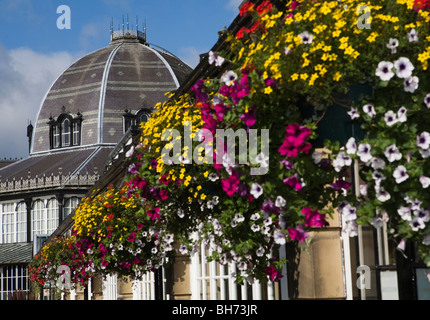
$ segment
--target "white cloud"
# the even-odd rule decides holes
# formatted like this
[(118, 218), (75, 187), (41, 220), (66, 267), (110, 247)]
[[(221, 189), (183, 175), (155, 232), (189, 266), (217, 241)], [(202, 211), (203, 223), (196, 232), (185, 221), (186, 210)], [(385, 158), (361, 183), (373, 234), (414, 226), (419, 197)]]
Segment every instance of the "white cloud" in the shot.
[(189, 65), (190, 67), (195, 68), (198, 64), (200, 60), (200, 55), (208, 50), (201, 50), (195, 47), (190, 46), (188, 47), (183, 47), (179, 49), (179, 52), (178, 57), (183, 61)]
[(76, 57), (66, 52), (59, 52), (47, 54), (39, 53), (27, 48), (20, 48), (12, 50), (7, 50), (0, 45), (0, 158), (21, 157), (26, 157), (28, 154), (28, 141), (26, 135), (26, 130), (29, 120), (34, 125), (40, 105), (47, 91), (58, 76), (69, 66), (75, 61)]
[(226, 4), (226, 8), (235, 12), (236, 13), (240, 12), (239, 11), (239, 5), (244, 1), (242, 0), (228, 0), (228, 3)]

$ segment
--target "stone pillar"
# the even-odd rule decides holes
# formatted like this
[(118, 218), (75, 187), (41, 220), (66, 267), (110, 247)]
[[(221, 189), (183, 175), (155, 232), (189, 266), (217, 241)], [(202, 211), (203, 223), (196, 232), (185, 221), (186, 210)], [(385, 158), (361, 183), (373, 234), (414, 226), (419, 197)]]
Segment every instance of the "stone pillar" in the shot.
[(345, 293), (343, 279), (343, 268), (341, 238), (341, 230), (338, 217), (329, 220), (329, 227), (318, 229), (309, 233), (310, 243), (292, 243), (287, 246), (288, 272), (289, 296), (293, 299), (345, 299)]
[(133, 300), (133, 282), (131, 281), (127, 278), (118, 278), (118, 300)]

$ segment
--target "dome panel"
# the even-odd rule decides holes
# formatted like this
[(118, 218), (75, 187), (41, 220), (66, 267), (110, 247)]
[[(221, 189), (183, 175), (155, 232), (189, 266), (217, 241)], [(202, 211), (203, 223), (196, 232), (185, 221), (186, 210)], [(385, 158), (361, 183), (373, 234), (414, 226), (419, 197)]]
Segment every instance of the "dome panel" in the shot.
[[(192, 69), (172, 55), (159, 51), (142, 42), (125, 39), (122, 41), (115, 40), (107, 47), (89, 54), (78, 60), (59, 76), (50, 89), (41, 105), (33, 133), (31, 155), (64, 150), (70, 147), (76, 148), (110, 144), (114, 145), (120, 141), (124, 133), (123, 113), (126, 109), (134, 113), (143, 108), (151, 110), (155, 104), (166, 100), (165, 93), (176, 89), (184, 79), (184, 75), (190, 73)], [(63, 129), (59, 119), (63, 119), (66, 114), (71, 120), (79, 118), (79, 144), (67, 145), (57, 150), (54, 135), (61, 136)]]

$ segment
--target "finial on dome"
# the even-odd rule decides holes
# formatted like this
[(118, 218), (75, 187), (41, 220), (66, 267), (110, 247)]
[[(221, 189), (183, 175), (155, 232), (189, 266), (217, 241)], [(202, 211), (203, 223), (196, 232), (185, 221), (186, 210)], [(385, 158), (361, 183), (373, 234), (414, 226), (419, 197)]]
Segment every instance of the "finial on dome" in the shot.
[(143, 31), (139, 31), (138, 17), (136, 15), (136, 30), (133, 30), (133, 25), (130, 31), (130, 23), (128, 13), (126, 22), (123, 15), (122, 22), (122, 29), (118, 25), (118, 30), (114, 31), (114, 25), (113, 18), (111, 19), (110, 30), (111, 38), (111, 42), (132, 40), (136, 40), (141, 43), (146, 44), (146, 20), (143, 27)]

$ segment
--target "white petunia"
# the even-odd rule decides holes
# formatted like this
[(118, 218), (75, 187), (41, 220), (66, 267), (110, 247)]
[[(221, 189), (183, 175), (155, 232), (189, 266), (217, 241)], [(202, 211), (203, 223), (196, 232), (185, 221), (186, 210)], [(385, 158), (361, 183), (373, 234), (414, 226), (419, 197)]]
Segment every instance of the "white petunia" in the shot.
[(351, 220), (353, 221), (348, 221), (344, 226), (342, 230), (342, 232), (346, 234), (350, 237), (354, 237), (358, 235), (358, 226), (355, 220)]
[(259, 219), (260, 218), (260, 214), (258, 212), (253, 214), (252, 214), (250, 218), (251, 221), (255, 221)]
[(251, 187), (251, 188), (250, 192), (256, 200), (257, 199), (263, 194), (263, 188), (257, 183), (253, 183)]
[(413, 231), (418, 231), (425, 228), (425, 224), (423, 220), (417, 217), (416, 217), (409, 223)]
[[(430, 245), (430, 234), (426, 234), (428, 235), (425, 235), (422, 241), (422, 244), (428, 246)], [(430, 279), (429, 280), (430, 282)]]
[(394, 112), (390, 110), (391, 111), (387, 111), (384, 116), (385, 123), (389, 126), (391, 126), (397, 123), (397, 116)]
[(396, 70), (396, 75), (400, 78), (406, 78), (404, 79), (411, 77), (412, 73), (413, 69), (414, 71), (414, 67), (413, 65), (408, 58), (404, 57), (402, 57), (400, 58), (394, 62), (394, 66)]
[(393, 63), (386, 61), (381, 61), (380, 63), (379, 61), (378, 67), (375, 72), (375, 75), (379, 77), (382, 81), (389, 81), (394, 75), (393, 71), (392, 70), (394, 66)]
[(397, 211), (399, 215), (400, 215), (403, 220), (410, 221), (412, 220), (411, 213), (411, 209), (412, 208), (408, 207), (401, 206)]
[(342, 208), (342, 213), (344, 217), (345, 221), (349, 221), (356, 220), (357, 218), (356, 212), (356, 208), (351, 206), (352, 205), (348, 204)]
[(269, 167), (269, 156), (267, 156), (263, 153), (261, 153), (256, 156), (255, 161), (258, 165), (259, 163), (261, 167), (265, 168)]
[(304, 44), (311, 44), (313, 40), (313, 35), (308, 32), (309, 31), (305, 31), (303, 32), (298, 35), (301, 39), (301, 42)]
[(355, 108), (351, 108), (351, 110), (347, 112), (350, 116), (352, 120), (356, 118), (359, 118), (360, 116), (357, 109)]
[(208, 179), (213, 182), (214, 182), (219, 179), (219, 176), (215, 173), (211, 173), (208, 175)]
[(357, 150), (357, 147), (356, 142), (354, 137), (350, 137), (346, 144), (346, 153), (349, 154), (355, 154)]
[(375, 116), (376, 116), (376, 112), (374, 106), (371, 104), (367, 104), (363, 106), (363, 110), (366, 114), (372, 118)]
[(411, 31), (407, 33), (408, 38), (409, 42), (417, 42), (418, 40), (418, 33), (414, 28), (410, 30)]
[(430, 135), (428, 132), (424, 131), (417, 137), (417, 146), (421, 148), (421, 149), (425, 149), (425, 150), (429, 149), (430, 143)]
[(391, 197), (391, 195), (382, 187), (377, 191), (376, 195), (377, 199), (382, 202), (388, 201)]
[(384, 152), (385, 155), (389, 162), (393, 162), (402, 158), (402, 155), (395, 144), (388, 146)]
[(284, 245), (286, 242), (286, 236), (281, 230), (277, 229), (275, 229), (273, 235), (275, 243), (282, 245)]
[(427, 108), (430, 108), (430, 93), (426, 95), (424, 99), (424, 102)]
[(365, 163), (371, 160), (372, 158), (372, 156), (370, 152), (371, 148), (372, 147), (368, 144), (360, 144), (358, 147), (357, 155), (359, 156), (361, 161)]
[(393, 173), (393, 177), (395, 178), (397, 184), (401, 183), (405, 181), (409, 178), (409, 176), (406, 169), (402, 164), (395, 169)]
[(411, 76), (411, 77), (406, 78), (404, 82), (404, 91), (407, 92), (413, 93), (417, 88), (418, 90), (419, 82), (419, 78), (415, 76)]
[(323, 155), (323, 153), (316, 151), (314, 151), (312, 155), (312, 158), (315, 164), (319, 164), (321, 162)]
[(211, 64), (215, 63), (215, 66), (221, 67), (225, 60), (225, 59), (212, 51), (210, 51), (209, 54), (209, 64)]
[(233, 71), (229, 70), (231, 71), (226, 71), (221, 77), (221, 81), (227, 85), (228, 86), (229, 86), (233, 85), (234, 81), (238, 78), (237, 74)]
[(429, 178), (425, 176), (420, 176), (419, 180), (421, 184), (424, 189), (428, 188), (430, 185), (430, 178)]
[(390, 38), (388, 44), (386, 45), (388, 49), (390, 49), (392, 54), (395, 54), (397, 52), (397, 48), (399, 44), (399, 41), (398, 40), (394, 38)]
[(360, 190), (360, 194), (363, 196), (367, 196), (368, 190), (368, 185), (366, 184), (362, 184), (362, 186), (361, 184), (359, 188)]
[(333, 167), (334, 167), (336, 172), (340, 172), (343, 166), (350, 166), (352, 162), (352, 159), (342, 151), (341, 151), (333, 161)]
[(376, 170), (383, 169), (385, 166), (385, 161), (382, 159), (378, 157), (375, 157), (371, 159), (371, 167)]
[(398, 122), (402, 122), (403, 123), (407, 121), (407, 110), (406, 108), (402, 106), (399, 110), (398, 109), (397, 116)]
[(282, 196), (278, 196), (276, 199), (275, 204), (276, 207), (281, 208), (285, 207), (286, 203), (286, 201)]
[(418, 210), (414, 210), (413, 213), (415, 217), (419, 218), (424, 222), (428, 222), (430, 219), (429, 211), (421, 208)]
[(256, 232), (260, 231), (260, 226), (256, 224), (254, 224), (251, 226), (251, 230), (254, 232)]

